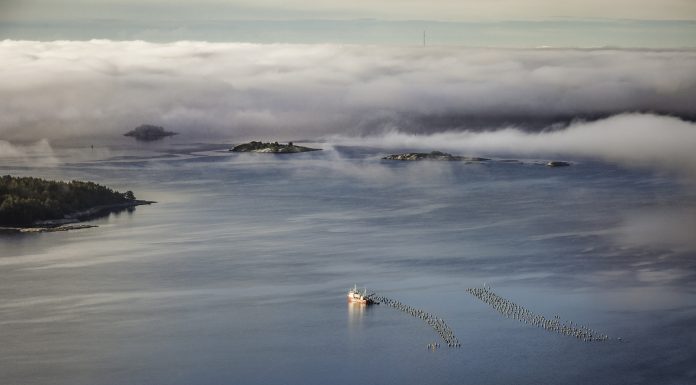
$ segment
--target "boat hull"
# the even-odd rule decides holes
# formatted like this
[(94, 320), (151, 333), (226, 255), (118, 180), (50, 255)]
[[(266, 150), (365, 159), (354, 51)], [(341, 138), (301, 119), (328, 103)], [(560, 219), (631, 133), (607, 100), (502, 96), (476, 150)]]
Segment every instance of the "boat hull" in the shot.
[(374, 303), (374, 301), (368, 297), (365, 297), (361, 295), (353, 295), (351, 292), (347, 297), (347, 301), (350, 303), (355, 303), (368, 305)]
[(359, 299), (348, 297), (347, 299), (349, 303), (367, 304), (368, 304), (371, 302), (366, 299)]

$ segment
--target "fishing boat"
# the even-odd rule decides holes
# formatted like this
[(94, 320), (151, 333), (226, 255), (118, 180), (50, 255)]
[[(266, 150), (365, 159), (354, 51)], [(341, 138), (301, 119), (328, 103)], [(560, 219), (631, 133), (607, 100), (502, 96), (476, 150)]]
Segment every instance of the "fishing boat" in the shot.
[(357, 285), (354, 285), (354, 287), (348, 291), (347, 298), (348, 298), (348, 302), (352, 303), (356, 303), (370, 305), (368, 304), (373, 304), (376, 302), (370, 297), (375, 293), (367, 294), (366, 288), (361, 291), (357, 288)]

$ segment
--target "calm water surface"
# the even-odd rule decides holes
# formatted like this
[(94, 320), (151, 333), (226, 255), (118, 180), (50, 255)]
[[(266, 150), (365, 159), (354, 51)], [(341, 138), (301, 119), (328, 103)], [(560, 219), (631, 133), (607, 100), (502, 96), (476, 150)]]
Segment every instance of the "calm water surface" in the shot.
[[(642, 213), (678, 211), (694, 199), (692, 191), (669, 177), (581, 159), (569, 168), (548, 168), (537, 164), (493, 162), (487, 164), (386, 162), (379, 159), (386, 150), (346, 147), (290, 156), (230, 153), (215, 145), (159, 145), (134, 149), (58, 150), (52, 159), (22, 159), (0, 165), (0, 173), (95, 181), (158, 203), (93, 221), (100, 227), (70, 232), (0, 236), (0, 384), (352, 384), (356, 383), (443, 384), (696, 384), (696, 252), (687, 246), (656, 242), (640, 233)], [(555, 314), (624, 340), (587, 344), (504, 318), (464, 290), (488, 282), (497, 293), (550, 318)], [(384, 306), (365, 308), (346, 305), (345, 293), (354, 283), (445, 318), (462, 343), (462, 348), (427, 351), (426, 344), (438, 341), (436, 333), (421, 321)]]

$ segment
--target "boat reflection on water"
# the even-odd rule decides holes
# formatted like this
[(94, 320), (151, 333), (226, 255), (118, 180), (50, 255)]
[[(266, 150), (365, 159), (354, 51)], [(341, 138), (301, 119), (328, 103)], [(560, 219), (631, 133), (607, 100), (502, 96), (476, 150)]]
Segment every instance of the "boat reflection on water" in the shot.
[(368, 294), (366, 288), (359, 290), (355, 284), (354, 287), (348, 291), (347, 296), (349, 320), (349, 329), (354, 330), (362, 328), (363, 319), (370, 306), (377, 303), (374, 299), (375, 293)]
[(350, 330), (355, 330), (362, 329), (363, 320), (366, 314), (369, 310), (369, 306), (363, 303), (353, 302), (347, 302), (348, 312), (348, 326)]

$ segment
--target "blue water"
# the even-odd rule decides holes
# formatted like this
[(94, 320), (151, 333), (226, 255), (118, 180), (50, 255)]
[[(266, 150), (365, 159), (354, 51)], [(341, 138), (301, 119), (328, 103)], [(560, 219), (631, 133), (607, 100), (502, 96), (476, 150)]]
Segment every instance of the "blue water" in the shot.
[[(688, 384), (696, 382), (696, 252), (688, 246), (651, 242), (633, 234), (635, 213), (680, 209), (694, 202), (693, 192), (671, 176), (585, 159), (574, 159), (571, 168), (547, 168), (528, 158), (523, 164), (496, 162), (484, 164), (387, 162), (378, 158), (394, 150), (348, 147), (295, 155), (235, 154), (218, 145), (163, 145), (120, 147), (88, 157), (72, 149), (57, 150), (53, 162), (19, 160), (0, 165), (0, 173), (66, 179), (88, 179), (159, 203), (92, 221), (100, 227), (67, 232), (0, 236), (0, 383), (5, 384), (463, 384)], [(506, 319), (464, 291), (487, 282), (497, 293), (538, 313), (578, 322), (623, 341), (586, 343)], [(427, 350), (427, 343), (442, 342), (428, 325), (391, 308), (348, 306), (344, 294), (354, 283), (443, 317), (463, 344), (461, 349)]]

